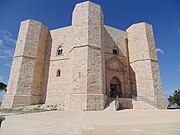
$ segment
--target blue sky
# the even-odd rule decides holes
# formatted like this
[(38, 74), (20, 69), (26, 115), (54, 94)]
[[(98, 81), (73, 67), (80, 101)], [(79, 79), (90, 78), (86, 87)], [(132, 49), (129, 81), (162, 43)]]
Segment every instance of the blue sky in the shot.
[[(158, 56), (160, 67), (161, 76), (163, 87), (163, 92), (166, 97), (173, 93), (174, 89), (180, 88), (180, 0), (93, 0), (91, 1), (100, 4), (103, 10), (105, 19), (105, 24), (119, 29), (124, 30), (134, 23), (142, 22), (146, 22), (152, 24), (153, 26)], [(71, 25), (71, 17), (73, 9), (76, 3), (82, 2), (86, 0), (0, 0), (0, 81), (7, 83), (9, 78), (10, 68), (12, 61), (12, 57), (14, 52), (16, 40), (17, 39), (20, 22), (29, 18), (40, 21), (47, 26), (50, 30), (61, 27)], [(1, 102), (3, 93), (0, 93), (0, 100)]]

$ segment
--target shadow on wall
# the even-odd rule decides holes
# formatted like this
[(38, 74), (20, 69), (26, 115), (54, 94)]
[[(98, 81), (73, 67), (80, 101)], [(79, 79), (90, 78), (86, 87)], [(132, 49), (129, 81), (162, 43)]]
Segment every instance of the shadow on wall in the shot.
[[(105, 49), (108, 48), (107, 50), (104, 50), (112, 53), (112, 49), (115, 47), (117, 47), (118, 54), (121, 56), (122, 56), (126, 57), (123, 55), (123, 53), (118, 46), (109, 33), (106, 29), (107, 28), (104, 28), (105, 44)], [(131, 67), (130, 68), (129, 70), (130, 74), (130, 82), (131, 96), (133, 97), (137, 97), (137, 91), (136, 80), (135, 73)], [(126, 45), (128, 46), (128, 43), (127, 41)], [(128, 50), (127, 51), (127, 56), (128, 54)], [(128, 49), (128, 47), (127, 48), (125, 49)]]
[(136, 80), (135, 73), (131, 67), (130, 68), (130, 84), (132, 92), (132, 97), (136, 97), (135, 98), (137, 97), (137, 91)]
[(50, 60), (51, 53), (52, 43), (52, 38), (50, 32), (49, 33), (49, 37), (48, 37), (46, 50), (45, 57), (44, 70), (43, 75), (42, 90), (41, 89), (42, 93), (42, 96), (41, 103), (44, 104), (46, 100), (47, 89), (49, 72)]
[(119, 55), (123, 55), (122, 51), (120, 50), (118, 46), (113, 39), (106, 29), (107, 28), (104, 28), (105, 40), (105, 45), (106, 47), (104, 48), (109, 48), (108, 52), (109, 51), (112, 52), (112, 50), (115, 46), (116, 47)]

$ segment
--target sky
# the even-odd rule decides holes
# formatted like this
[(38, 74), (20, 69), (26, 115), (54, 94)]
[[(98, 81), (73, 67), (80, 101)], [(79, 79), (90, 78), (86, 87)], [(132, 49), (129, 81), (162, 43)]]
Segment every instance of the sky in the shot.
[[(157, 50), (157, 52), (160, 68), (161, 77), (163, 88), (163, 92), (166, 97), (173, 94), (174, 90), (180, 88), (180, 0), (90, 0), (93, 2), (100, 4), (104, 13), (105, 24), (122, 30), (125, 30), (134, 23), (145, 22), (152, 24), (154, 33)], [(49, 30), (71, 25), (72, 14), (75, 4), (86, 0), (0, 0), (0, 81), (1, 81), (7, 84), (9, 77), (10, 70), (14, 51), (19, 30), (20, 22), (27, 19), (33, 19), (41, 22), (49, 28)], [(0, 92), (0, 102), (4, 93), (4, 92)]]

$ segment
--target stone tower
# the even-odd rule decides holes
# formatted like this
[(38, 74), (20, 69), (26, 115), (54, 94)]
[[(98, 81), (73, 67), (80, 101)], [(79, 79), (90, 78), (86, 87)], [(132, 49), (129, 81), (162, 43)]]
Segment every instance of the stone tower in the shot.
[(162, 88), (160, 76), (159, 67), (156, 52), (156, 50), (154, 38), (152, 27), (150, 24), (144, 23), (137, 23), (139, 24), (134, 24), (130, 27), (127, 29), (128, 37), (128, 43), (129, 55), (130, 65), (132, 70), (135, 74), (135, 78), (134, 82), (136, 82), (137, 95), (136, 95), (138, 99), (147, 103), (160, 109), (165, 107), (165, 99), (162, 94)]
[(21, 23), (20, 29), (16, 46), (15, 54), (14, 54), (12, 66), (6, 94), (3, 99), (2, 107), (9, 108), (23, 106), (35, 104), (42, 103), (43, 97), (42, 89), (43, 79), (42, 81), (44, 65), (46, 48), (47, 41), (49, 33), (48, 29), (41, 23), (38, 22), (33, 20), (26, 20)]
[(76, 5), (74, 10), (72, 20), (72, 47), (70, 53), (71, 68), (70, 83), (70, 89), (66, 97), (65, 104), (65, 110), (100, 110), (104, 109), (105, 104), (104, 95), (105, 84), (104, 79), (105, 70), (104, 63), (105, 65), (104, 56), (104, 48), (103, 44), (104, 26), (103, 14), (100, 5), (88, 1)]

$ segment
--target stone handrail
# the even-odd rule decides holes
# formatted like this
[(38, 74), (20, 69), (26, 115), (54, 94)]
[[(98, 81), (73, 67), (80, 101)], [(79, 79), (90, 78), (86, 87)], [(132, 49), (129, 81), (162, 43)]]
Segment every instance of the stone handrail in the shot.
[(0, 116), (0, 129), (1, 127), (2, 120), (3, 121), (6, 119), (4, 117)]
[[(142, 101), (152, 106), (157, 107), (157, 106), (156, 102), (153, 101), (146, 97), (142, 96), (136, 96), (138, 97), (132, 96), (132, 98), (136, 101)], [(154, 98), (154, 97), (153, 96), (153, 98)]]

